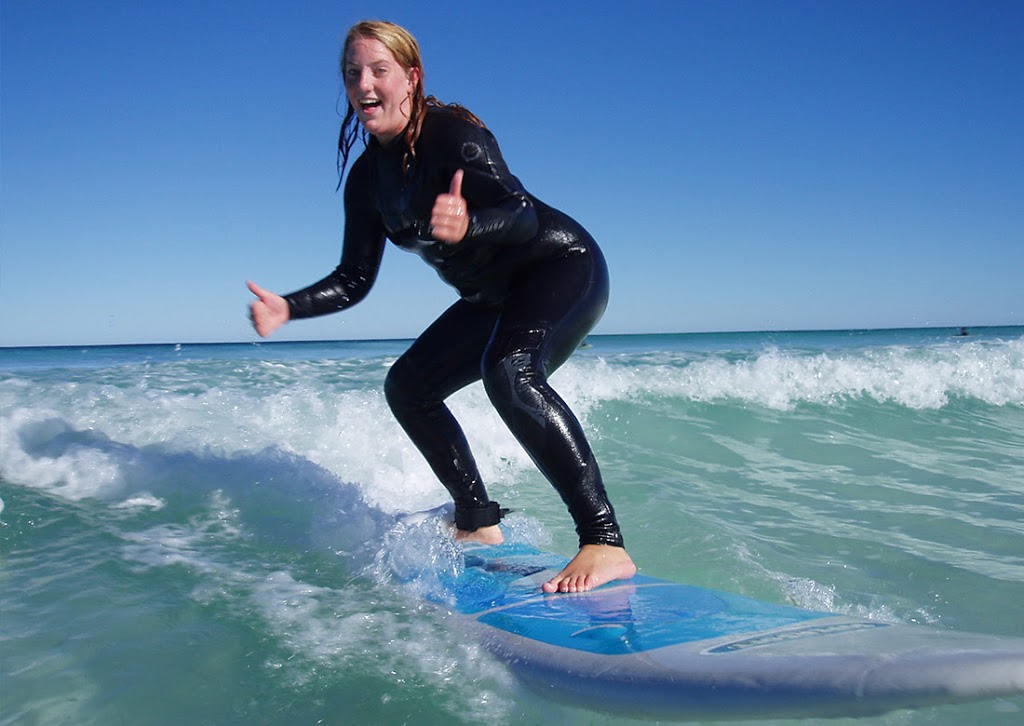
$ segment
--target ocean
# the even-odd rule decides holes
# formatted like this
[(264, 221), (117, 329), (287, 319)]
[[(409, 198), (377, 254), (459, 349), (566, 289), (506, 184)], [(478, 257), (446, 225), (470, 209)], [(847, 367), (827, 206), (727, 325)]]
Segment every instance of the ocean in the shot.
[[(0, 348), (0, 724), (282, 724), (626, 724), (638, 721), (562, 704), (526, 690), (443, 609), (429, 604), (396, 575), (396, 562), (429, 570), (437, 550), (401, 541), (400, 515), (444, 504), (447, 495), (395, 423), (381, 394), (384, 375), (407, 341)], [(588, 431), (632, 556), (644, 574), (798, 606), (946, 629), (1024, 637), (1024, 327), (997, 328), (927, 329), (777, 333), (595, 336), (551, 379)], [(516, 510), (505, 522), (515, 536), (569, 557), (576, 537), (560, 500), (500, 422), (478, 384), (452, 397), (493, 497)], [(1018, 724), (1024, 717), (1024, 697), (896, 712), (857, 724)]]

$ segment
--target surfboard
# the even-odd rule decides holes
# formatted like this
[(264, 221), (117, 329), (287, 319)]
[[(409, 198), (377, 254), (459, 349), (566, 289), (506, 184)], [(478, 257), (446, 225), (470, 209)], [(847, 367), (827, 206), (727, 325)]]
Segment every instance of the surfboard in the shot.
[(628, 581), (611, 583), (588, 593), (544, 595), (539, 586), (559, 572), (568, 560), (520, 543), (491, 546), (470, 544), (463, 548), (465, 566), (452, 573), (446, 585), (450, 608), (472, 625), (482, 644), (529, 686), (553, 698), (595, 709), (651, 719), (829, 717), (874, 715), (892, 710), (1024, 694), (1024, 639), (955, 632), (813, 611), (640, 575)]

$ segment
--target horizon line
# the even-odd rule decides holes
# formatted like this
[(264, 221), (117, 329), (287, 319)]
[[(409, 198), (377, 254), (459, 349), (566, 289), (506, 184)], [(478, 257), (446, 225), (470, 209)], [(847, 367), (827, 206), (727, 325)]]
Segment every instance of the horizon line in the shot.
[[(870, 327), (866, 328), (774, 329), (672, 332), (593, 333), (586, 338), (645, 336), (728, 335), (833, 333), (860, 333), (919, 330), (923, 331), (954, 330), (978, 330), (994, 328), (1024, 328), (1024, 323), (1005, 324), (951, 325), (897, 326)], [(412, 341), (418, 336), (408, 337), (374, 338), (333, 338), (274, 340), (195, 341), (153, 342), (8, 344), (0, 344), (0, 349), (63, 348), (84, 348), (150, 346), (276, 345), (297, 344), (358, 343), (382, 343)]]

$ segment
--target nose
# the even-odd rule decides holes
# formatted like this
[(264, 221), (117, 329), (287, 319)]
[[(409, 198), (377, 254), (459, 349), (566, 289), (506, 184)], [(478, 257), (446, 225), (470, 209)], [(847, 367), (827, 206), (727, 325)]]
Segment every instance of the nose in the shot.
[(365, 68), (360, 72), (360, 76), (357, 84), (360, 90), (372, 90), (372, 74), (369, 68)]

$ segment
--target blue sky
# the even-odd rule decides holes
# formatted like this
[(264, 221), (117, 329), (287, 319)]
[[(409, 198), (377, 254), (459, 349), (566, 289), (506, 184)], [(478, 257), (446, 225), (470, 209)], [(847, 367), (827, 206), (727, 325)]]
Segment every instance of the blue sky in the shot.
[[(319, 279), (338, 263), (343, 215), (334, 162), (340, 88), (336, 65), (343, 32), (356, 20), (377, 17), (402, 23), (417, 36), (424, 51), (427, 91), (471, 107), (496, 134), (511, 168), (534, 194), (578, 218), (603, 245), (612, 271), (612, 301), (598, 333), (719, 331), (1002, 324), (1024, 324), (1024, 3), (1014, 0), (947, 2), (802, 1), (466, 3), (218, 0), (4, 0), (2, 7), (2, 219), (0, 225), (0, 345), (245, 341), (255, 339), (246, 319), (246, 278), (283, 293)], [(287, 326), (276, 340), (413, 337), (455, 298), (417, 257), (390, 247), (375, 291), (351, 312)]]

